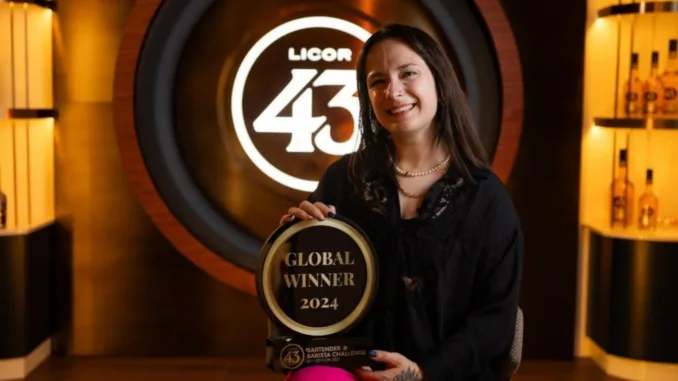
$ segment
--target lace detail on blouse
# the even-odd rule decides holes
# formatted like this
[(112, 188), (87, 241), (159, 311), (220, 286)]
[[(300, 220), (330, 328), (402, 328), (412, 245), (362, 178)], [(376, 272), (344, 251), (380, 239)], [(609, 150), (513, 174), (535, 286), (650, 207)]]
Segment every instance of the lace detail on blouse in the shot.
[(453, 197), (456, 190), (463, 185), (464, 181), (463, 178), (458, 178), (454, 184), (450, 183), (445, 184), (438, 202), (433, 213), (433, 218), (439, 217), (448, 206), (452, 200), (452, 196)]
[[(379, 178), (374, 180), (366, 181), (363, 190), (363, 198), (372, 211), (381, 215), (386, 215), (388, 206), (388, 194), (383, 179)], [(446, 180), (440, 195), (437, 200), (436, 204), (430, 214), (432, 219), (438, 218), (447, 208), (452, 201), (456, 191), (464, 184), (464, 179), (460, 177), (455, 180)]]
[(388, 199), (387, 192), (382, 179), (368, 181), (366, 180), (363, 192), (363, 198), (370, 207), (371, 210), (378, 214), (383, 215), (387, 214)]

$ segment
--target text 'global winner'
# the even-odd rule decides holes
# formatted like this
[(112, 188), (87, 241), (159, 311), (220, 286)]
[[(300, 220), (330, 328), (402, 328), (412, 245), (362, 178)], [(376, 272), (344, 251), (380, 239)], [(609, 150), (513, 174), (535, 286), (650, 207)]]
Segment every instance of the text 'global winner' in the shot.
[[(354, 273), (345, 271), (343, 272), (313, 273), (288, 273), (284, 274), (285, 282), (288, 288), (329, 287), (344, 287), (355, 286), (354, 279)], [(332, 266), (355, 265), (355, 261), (349, 251), (332, 253), (330, 252), (321, 252), (301, 253), (292, 252), (287, 254), (285, 258), (285, 264), (287, 268), (302, 267)]]
[[(335, 252), (325, 251), (323, 252), (290, 252), (286, 254), (285, 259), (282, 265), (283, 293), (288, 295), (287, 308), (283, 308), (294, 320), (301, 324), (313, 326), (332, 325), (346, 318), (359, 303), (364, 290), (365, 278), (364, 262), (351, 251), (345, 251)], [(363, 285), (362, 289), (357, 286), (357, 282)]]
[(326, 226), (317, 226), (304, 229), (278, 247), (278, 266), (277, 274), (273, 275), (276, 292), (276, 298), (281, 309), (290, 319), (299, 324), (311, 327), (324, 327), (338, 324), (347, 318), (360, 304), (365, 294), (368, 282), (367, 265), (361, 246), (342, 231)]

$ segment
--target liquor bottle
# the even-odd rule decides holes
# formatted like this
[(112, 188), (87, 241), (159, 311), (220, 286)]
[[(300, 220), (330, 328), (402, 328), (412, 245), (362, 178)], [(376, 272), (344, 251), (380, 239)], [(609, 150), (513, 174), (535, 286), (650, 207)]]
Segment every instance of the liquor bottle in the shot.
[(669, 52), (667, 65), (662, 77), (662, 82), (664, 86), (663, 101), (663, 106), (662, 113), (668, 116), (678, 116), (678, 40), (674, 39), (669, 41)]
[(622, 103), (623, 107), (622, 113), (627, 117), (632, 117), (641, 115), (642, 111), (642, 102), (643, 84), (639, 77), (638, 64), (638, 53), (631, 53), (630, 74), (624, 88)]
[(0, 230), (5, 229), (7, 225), (6, 226), (7, 212), (7, 198), (5, 194), (2, 192), (1, 186), (0, 188)]
[(662, 98), (658, 96), (663, 94), (663, 88), (661, 80), (659, 77), (658, 66), (659, 57), (658, 52), (654, 51), (652, 52), (651, 69), (649, 76), (643, 86), (643, 98), (644, 104), (643, 113), (646, 115), (653, 115), (658, 114), (661, 110)]
[(639, 200), (639, 214), (638, 227), (641, 229), (655, 229), (657, 225), (657, 216), (659, 204), (658, 197), (653, 192), (653, 169), (647, 169), (646, 173), (645, 190)]
[(633, 211), (634, 189), (634, 184), (628, 178), (628, 173), (627, 150), (622, 148), (619, 153), (618, 173), (611, 185), (611, 227), (626, 227), (631, 225)]

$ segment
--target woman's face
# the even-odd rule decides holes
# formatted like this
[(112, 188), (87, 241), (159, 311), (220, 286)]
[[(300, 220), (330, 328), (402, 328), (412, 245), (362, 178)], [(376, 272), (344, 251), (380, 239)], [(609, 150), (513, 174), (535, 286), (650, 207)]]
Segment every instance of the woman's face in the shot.
[(397, 40), (387, 39), (376, 44), (372, 48), (366, 60), (366, 81), (371, 103), (378, 122), (393, 135), (405, 135), (424, 131), (431, 126), (437, 110), (437, 96), (435, 82), (432, 73), (423, 59), (405, 44)]

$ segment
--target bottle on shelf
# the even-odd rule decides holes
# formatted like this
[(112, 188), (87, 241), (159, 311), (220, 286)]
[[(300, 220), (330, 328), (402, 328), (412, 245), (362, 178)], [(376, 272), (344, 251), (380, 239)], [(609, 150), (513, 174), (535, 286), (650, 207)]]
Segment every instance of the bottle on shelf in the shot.
[(7, 216), (7, 199), (6, 195), (2, 192), (1, 183), (0, 185), (0, 230), (5, 229), (7, 225), (6, 226)]
[(659, 203), (658, 197), (653, 192), (653, 169), (647, 169), (646, 173), (645, 190), (639, 200), (639, 214), (638, 227), (641, 229), (655, 229), (657, 226), (657, 218)]
[(618, 173), (611, 185), (611, 224), (612, 228), (621, 227), (625, 228), (631, 225), (633, 216), (634, 184), (628, 178), (628, 158), (626, 149), (620, 149), (619, 154)]
[(631, 117), (640, 116), (642, 112), (642, 101), (641, 97), (643, 93), (643, 84), (639, 76), (638, 65), (638, 53), (631, 53), (630, 74), (624, 88), (622, 101), (623, 109), (623, 113), (625, 117)]
[(669, 51), (667, 64), (661, 79), (664, 86), (663, 99), (663, 104), (662, 113), (665, 115), (678, 117), (678, 40), (672, 38), (669, 42)]
[(659, 55), (657, 51), (653, 51), (651, 57), (651, 68), (649, 76), (643, 86), (643, 113), (650, 116), (659, 113), (662, 108), (663, 98), (658, 96), (664, 94), (662, 82), (658, 70)]

